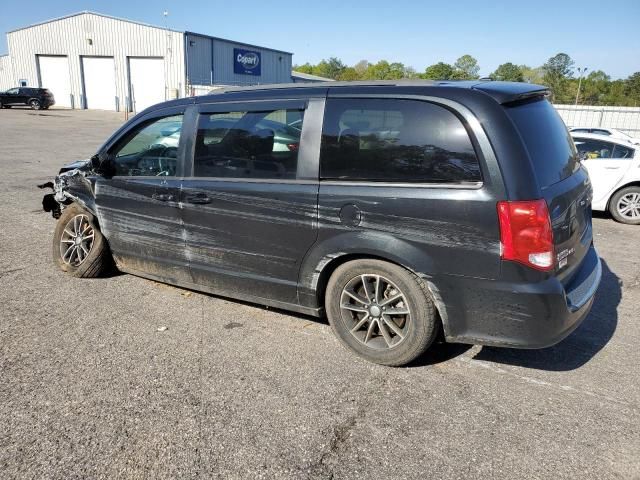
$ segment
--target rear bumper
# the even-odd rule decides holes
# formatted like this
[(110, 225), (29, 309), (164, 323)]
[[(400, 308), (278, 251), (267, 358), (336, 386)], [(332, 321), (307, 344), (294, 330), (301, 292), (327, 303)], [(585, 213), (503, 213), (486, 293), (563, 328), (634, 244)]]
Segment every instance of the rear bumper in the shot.
[(447, 340), (454, 342), (533, 349), (551, 346), (561, 341), (577, 328), (590, 311), (603, 271), (595, 248), (591, 246), (578, 271), (566, 287), (555, 277), (536, 283), (518, 283), (471, 279), (447, 279), (439, 283), (437, 292)]

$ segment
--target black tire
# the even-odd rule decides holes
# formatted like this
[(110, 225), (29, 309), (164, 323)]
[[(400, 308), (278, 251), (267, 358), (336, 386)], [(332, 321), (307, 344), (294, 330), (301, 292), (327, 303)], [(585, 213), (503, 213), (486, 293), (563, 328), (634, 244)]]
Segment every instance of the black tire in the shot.
[[(640, 225), (640, 216), (633, 218), (630, 214), (630, 212), (625, 212), (621, 211), (622, 205), (626, 199), (632, 198), (636, 198), (635, 202), (632, 202), (637, 206), (633, 209), (637, 212), (640, 207), (640, 187), (636, 186), (631, 186), (622, 189), (615, 193), (611, 198), (609, 202), (609, 211), (614, 219), (618, 222), (633, 225)], [(629, 205), (630, 201), (626, 204)]]
[(41, 110), (42, 108), (41, 102), (40, 101), (36, 99), (33, 99), (29, 101), (29, 106), (34, 110)]
[[(373, 259), (363, 259), (345, 263), (337, 268), (329, 280), (325, 296), (325, 306), (329, 322), (335, 334), (345, 347), (368, 361), (389, 366), (401, 366), (411, 362), (423, 354), (431, 346), (439, 331), (439, 322), (434, 305), (427, 287), (424, 281), (411, 272), (395, 264)], [(369, 309), (372, 305), (381, 306), (390, 298), (402, 297), (400, 308), (406, 308), (410, 315), (398, 317), (387, 317), (380, 309), (358, 313), (342, 308), (344, 299), (351, 300), (351, 296), (345, 293), (345, 289), (353, 291), (351, 285), (359, 284), (361, 280), (374, 282), (368, 285), (375, 290), (366, 293), (366, 298), (374, 297), (373, 303), (363, 309)], [(389, 327), (389, 318), (395, 318), (394, 324), (398, 330), (403, 330), (403, 335), (392, 336), (395, 343), (388, 344), (387, 337), (397, 331)], [(384, 295), (391, 291), (391, 297), (375, 294), (377, 277), (382, 278), (380, 285), (387, 285)], [(372, 326), (373, 321), (365, 322), (363, 327), (352, 333), (353, 328), (365, 321), (365, 315), (378, 323)], [(355, 306), (364, 299), (364, 295), (358, 295), (359, 299), (350, 306)], [(395, 305), (388, 310), (400, 311)], [(364, 330), (373, 332), (371, 337)], [(380, 325), (384, 325), (385, 336)], [(361, 293), (366, 288), (363, 283)], [(396, 323), (399, 317), (402, 323)]]
[[(74, 203), (64, 209), (57, 223), (53, 238), (52, 251), (54, 263), (63, 271), (75, 277), (84, 278), (96, 278), (113, 267), (113, 261), (106, 240), (100, 231), (93, 215), (78, 205)], [(67, 232), (73, 231), (72, 223), (77, 216), (82, 216), (85, 223), (81, 223), (82, 228), (90, 227), (93, 233), (92, 241), (87, 253), (78, 253), (86, 256), (80, 260), (76, 255), (74, 262), (74, 252), (68, 257), (63, 258), (63, 249), (69, 244)]]

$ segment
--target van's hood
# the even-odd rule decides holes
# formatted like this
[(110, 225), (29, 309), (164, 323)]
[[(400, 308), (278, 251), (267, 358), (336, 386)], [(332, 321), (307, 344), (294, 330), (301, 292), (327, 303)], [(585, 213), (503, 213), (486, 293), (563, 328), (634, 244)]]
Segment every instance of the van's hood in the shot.
[(60, 170), (59, 174), (69, 171), (74, 170), (89, 170), (91, 165), (91, 159), (85, 159), (83, 160), (78, 160), (68, 164), (63, 165)]

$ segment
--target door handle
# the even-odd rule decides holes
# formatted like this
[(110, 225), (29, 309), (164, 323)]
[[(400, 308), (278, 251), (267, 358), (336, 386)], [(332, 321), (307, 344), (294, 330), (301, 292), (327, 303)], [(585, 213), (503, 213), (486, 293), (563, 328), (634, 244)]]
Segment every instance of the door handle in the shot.
[(620, 168), (621, 167), (615, 166), (605, 166), (605, 169), (612, 170), (616, 170)]
[(202, 204), (200, 205), (212, 203), (211, 202), (211, 198), (205, 193), (198, 193), (193, 195), (187, 196), (186, 200), (188, 203), (195, 204)]
[(174, 200), (174, 196), (170, 194), (161, 194), (155, 193), (152, 195), (152, 199), (165, 202)]

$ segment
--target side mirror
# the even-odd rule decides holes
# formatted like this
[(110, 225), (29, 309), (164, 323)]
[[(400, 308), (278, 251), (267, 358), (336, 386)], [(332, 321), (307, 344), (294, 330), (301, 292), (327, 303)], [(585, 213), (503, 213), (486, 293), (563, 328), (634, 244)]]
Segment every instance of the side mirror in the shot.
[(101, 152), (92, 156), (90, 160), (92, 170), (100, 174), (106, 174), (111, 171), (112, 167), (112, 156), (105, 152)]

